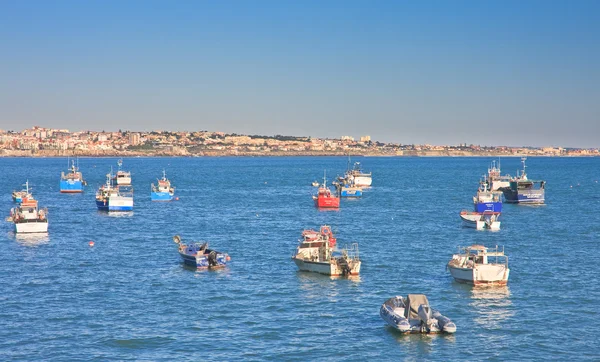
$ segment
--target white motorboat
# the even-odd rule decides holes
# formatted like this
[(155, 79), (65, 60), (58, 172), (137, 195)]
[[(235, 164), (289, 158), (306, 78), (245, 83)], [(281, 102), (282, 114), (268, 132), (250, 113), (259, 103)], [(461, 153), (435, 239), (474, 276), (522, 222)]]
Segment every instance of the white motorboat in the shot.
[(11, 209), (11, 214), (9, 218), (14, 224), (16, 233), (46, 233), (48, 229), (47, 209), (40, 210), (38, 207), (38, 203), (36, 200), (28, 199), (24, 199), (19, 206)]
[(351, 248), (345, 248), (338, 252), (336, 249), (336, 240), (329, 226), (325, 225), (318, 231), (310, 229), (304, 230), (296, 252), (292, 259), (301, 271), (315, 272), (332, 276), (342, 276), (359, 275), (360, 271), (361, 263), (358, 252), (358, 246), (355, 242)]
[(400, 332), (421, 333), (456, 333), (456, 326), (449, 318), (444, 316), (438, 311), (431, 308), (426, 296), (422, 294), (410, 294), (405, 298), (401, 296), (396, 296), (385, 301), (380, 308), (380, 316), (386, 323)]
[(489, 211), (481, 212), (471, 212), (464, 210), (459, 213), (464, 226), (474, 228), (478, 230), (488, 229), (493, 230), (499, 230), (501, 222), (499, 220), (500, 213), (493, 212)]
[(456, 281), (466, 283), (477, 285), (484, 284), (492, 284), (503, 285), (507, 284), (510, 271), (508, 267), (508, 258), (504, 253), (504, 248), (500, 249), (496, 246), (495, 248), (487, 248), (481, 245), (470, 245), (472, 246), (459, 248), (459, 252), (453, 256), (447, 265), (449, 271)]

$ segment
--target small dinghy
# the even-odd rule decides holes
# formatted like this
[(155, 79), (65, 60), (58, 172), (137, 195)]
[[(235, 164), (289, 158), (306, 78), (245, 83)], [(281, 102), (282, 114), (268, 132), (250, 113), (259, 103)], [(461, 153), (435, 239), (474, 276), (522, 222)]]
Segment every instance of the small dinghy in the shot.
[(208, 248), (208, 242), (200, 242), (187, 244), (183, 244), (178, 234), (173, 237), (174, 242), (178, 245), (179, 253), (185, 264), (195, 267), (198, 269), (216, 269), (225, 267), (230, 258), (228, 254), (209, 249)]
[(399, 296), (394, 297), (387, 300), (383, 303), (380, 309), (380, 315), (383, 320), (392, 327), (401, 332), (420, 333), (456, 333), (456, 325), (448, 318), (440, 314), (440, 312), (431, 308), (426, 296), (422, 294), (409, 294), (406, 298)]

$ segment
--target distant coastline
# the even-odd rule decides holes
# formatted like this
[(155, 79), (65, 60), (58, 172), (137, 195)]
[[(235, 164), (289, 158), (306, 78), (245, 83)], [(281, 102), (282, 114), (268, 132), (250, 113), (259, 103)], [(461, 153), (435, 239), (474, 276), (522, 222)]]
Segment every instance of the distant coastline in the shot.
[(141, 132), (124, 131), (110, 132), (85, 131), (71, 132), (65, 129), (49, 129), (35, 126), (21, 131), (0, 131), (0, 157), (65, 157), (70, 156), (93, 157), (135, 157), (139, 156), (156, 157), (221, 157), (244, 156), (260, 157), (267, 156), (321, 156), (434, 157), (509, 157), (532, 156), (600, 156), (599, 149), (551, 147), (522, 147), (477, 145), (464, 143), (457, 145), (403, 144), (378, 142), (365, 135), (356, 140), (350, 136), (342, 136), (338, 138), (315, 138), (303, 136), (287, 136), (243, 135), (209, 131), (179, 132), (163, 131)]

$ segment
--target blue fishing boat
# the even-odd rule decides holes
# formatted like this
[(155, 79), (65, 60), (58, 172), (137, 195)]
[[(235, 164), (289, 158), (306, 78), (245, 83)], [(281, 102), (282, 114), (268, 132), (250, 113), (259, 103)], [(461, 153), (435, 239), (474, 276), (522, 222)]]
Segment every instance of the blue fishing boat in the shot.
[(113, 186), (111, 183), (111, 172), (106, 176), (107, 178), (106, 183), (100, 187), (96, 194), (96, 205), (99, 210), (104, 211), (133, 211), (133, 187), (117, 186), (119, 185)]
[(28, 179), (24, 185), (22, 185), (26, 188), (20, 191), (16, 191), (16, 190), (12, 192), (12, 198), (15, 203), (21, 203), (25, 200), (32, 200), (33, 198), (32, 194), (30, 192)]
[(67, 173), (61, 172), (60, 189), (60, 193), (79, 193), (83, 192), (83, 187), (87, 184), (83, 179), (82, 174), (76, 166), (74, 160), (71, 160), (72, 164)]
[(333, 181), (336, 188), (337, 192), (340, 197), (360, 197), (364, 194), (362, 188), (355, 185), (352, 180), (349, 180), (344, 178), (340, 178), (339, 181)]
[(178, 246), (179, 253), (185, 264), (200, 269), (215, 269), (224, 268), (230, 260), (230, 258), (228, 254), (209, 249), (208, 248), (208, 242), (201, 242), (186, 244), (181, 243), (181, 239), (177, 234), (172, 238)]
[(503, 192), (493, 191), (488, 188), (488, 183), (484, 181), (485, 182), (480, 182), (480, 185), (476, 195), (473, 197), (474, 209), (475, 212), (481, 213), (489, 211), (496, 213), (501, 213), (502, 209), (502, 201), (501, 196)]
[(166, 177), (166, 173), (163, 169), (163, 178), (157, 180), (157, 185), (151, 184), (151, 201), (172, 201), (174, 197), (174, 187), (172, 187), (170, 181)]
[(536, 204), (545, 204), (545, 181), (541, 180), (531, 180), (527, 178), (525, 162), (526, 158), (524, 156), (521, 160), (524, 169), (515, 178), (511, 179), (509, 187), (505, 187), (501, 189), (503, 193), (506, 202), (509, 203)]

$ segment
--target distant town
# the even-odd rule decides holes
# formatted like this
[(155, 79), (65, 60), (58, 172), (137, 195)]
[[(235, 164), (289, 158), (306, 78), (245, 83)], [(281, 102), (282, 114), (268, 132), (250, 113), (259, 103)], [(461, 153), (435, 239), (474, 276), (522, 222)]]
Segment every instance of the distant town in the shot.
[(366, 156), (535, 156), (600, 156), (599, 149), (566, 148), (558, 147), (527, 147), (485, 146), (472, 144), (444, 145), (383, 143), (373, 140), (367, 135), (355, 139), (350, 136), (340, 136), (340, 138), (320, 138), (277, 135), (273, 136), (228, 134), (221, 132), (198, 131), (188, 132), (155, 131), (145, 132), (122, 131), (112, 132), (83, 131), (71, 132), (66, 129), (55, 129), (34, 127), (20, 131), (0, 131), (0, 157), (52, 157), (75, 156), (303, 156), (361, 155)]

